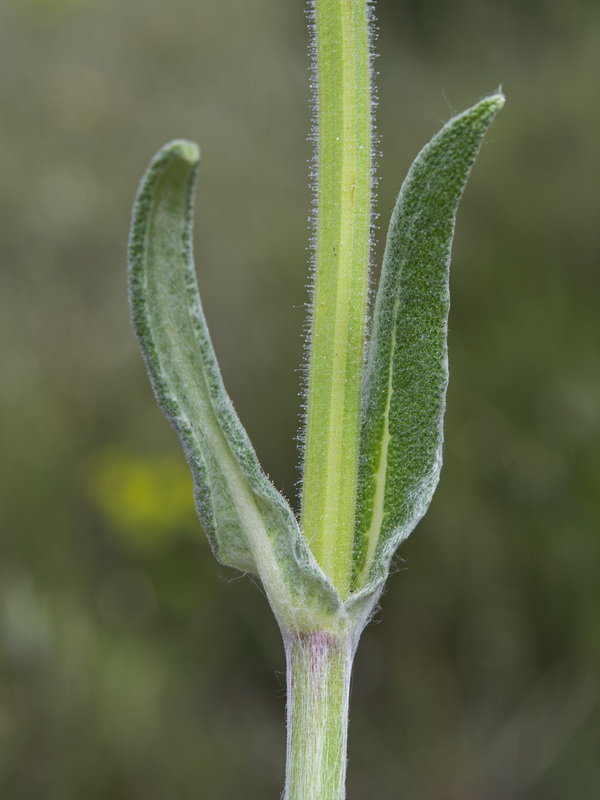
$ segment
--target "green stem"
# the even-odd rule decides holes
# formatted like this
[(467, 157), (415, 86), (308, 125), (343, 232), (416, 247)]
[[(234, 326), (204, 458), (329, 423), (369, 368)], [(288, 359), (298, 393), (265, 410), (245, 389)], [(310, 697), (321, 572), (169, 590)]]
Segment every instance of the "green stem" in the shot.
[(371, 93), (367, 0), (315, 0), (318, 124), (318, 153), (317, 218), (314, 286), (308, 384), (302, 512), (302, 530), (318, 562), (330, 578), (343, 599), (347, 596), (351, 580), (360, 431), (360, 408), (368, 278), (371, 210)]
[(349, 688), (355, 644), (351, 636), (337, 636), (319, 631), (285, 637), (288, 682), (286, 783), (284, 800), (344, 800), (345, 790)]

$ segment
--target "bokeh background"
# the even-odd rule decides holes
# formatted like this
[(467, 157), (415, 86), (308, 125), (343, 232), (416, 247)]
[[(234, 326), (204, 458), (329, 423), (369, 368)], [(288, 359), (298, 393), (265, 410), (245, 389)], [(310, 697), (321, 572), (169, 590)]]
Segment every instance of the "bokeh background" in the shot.
[[(0, 517), (0, 795), (7, 800), (125, 800), (277, 798), (282, 788), (284, 757), (284, 659), (278, 631), (258, 586), (214, 562), (194, 514), (187, 468), (173, 434), (155, 406), (127, 318), (125, 254), (130, 208), (139, 178), (154, 150), (174, 136), (201, 142), (203, 162), (197, 205), (196, 254), (205, 309), (228, 389), (268, 472), (291, 500), (296, 501), (303, 326), (307, 296), (310, 98), (304, 0), (1, 0), (0, 5)], [(509, 99), (485, 144), (462, 205), (454, 251), (450, 387), (444, 472), (430, 512), (407, 543), (380, 610), (359, 647), (353, 686), (348, 800), (594, 800), (600, 796), (600, 375), (599, 363), (600, 3), (589, 0), (378, 0), (379, 240), (409, 162), (443, 121), (501, 83)]]

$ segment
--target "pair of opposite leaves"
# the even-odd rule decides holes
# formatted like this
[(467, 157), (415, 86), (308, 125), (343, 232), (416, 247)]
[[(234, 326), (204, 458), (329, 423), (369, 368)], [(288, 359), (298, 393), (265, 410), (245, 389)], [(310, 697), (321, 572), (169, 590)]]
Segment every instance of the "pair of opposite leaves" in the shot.
[(343, 625), (362, 628), (386, 580), (392, 555), (426, 511), (440, 476), (443, 435), (443, 419), (447, 382), (447, 332), (450, 253), (458, 204), (483, 137), (504, 100), (500, 93), (486, 98), (448, 122), (414, 160), (392, 213), (365, 361), (361, 450), (352, 590), (343, 600), (312, 555), (289, 504), (267, 478), (225, 391), (202, 311), (192, 255), (193, 194), (200, 154), (196, 144), (177, 140), (163, 147), (152, 161), (142, 181), (135, 204), (129, 250), (130, 301), (134, 325), (159, 406), (178, 433), (192, 471), (197, 511), (218, 561), (259, 576), (280, 624), (289, 630), (306, 630)]

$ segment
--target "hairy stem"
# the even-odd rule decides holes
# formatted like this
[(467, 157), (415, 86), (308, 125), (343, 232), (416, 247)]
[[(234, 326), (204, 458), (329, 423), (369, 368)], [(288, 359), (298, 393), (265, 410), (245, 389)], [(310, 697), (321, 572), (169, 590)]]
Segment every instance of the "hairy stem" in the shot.
[(308, 386), (301, 527), (318, 562), (330, 578), (343, 599), (348, 594), (352, 568), (360, 426), (360, 408), (368, 278), (371, 207), (371, 98), (368, 11), (366, 0), (314, 0), (317, 77), (318, 130), (317, 145), (318, 164), (316, 248)]
[(354, 638), (348, 635), (335, 636), (321, 631), (285, 636), (288, 684), (286, 786), (283, 800), (343, 800), (345, 793), (349, 687), (354, 650)]

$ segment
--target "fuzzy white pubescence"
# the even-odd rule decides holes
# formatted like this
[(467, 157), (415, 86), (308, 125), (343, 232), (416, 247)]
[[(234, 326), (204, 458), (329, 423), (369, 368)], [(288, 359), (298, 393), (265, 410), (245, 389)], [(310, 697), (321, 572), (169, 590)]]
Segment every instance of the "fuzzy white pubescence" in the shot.
[[(303, 327), (304, 350), (303, 361), (299, 370), (301, 377), (299, 421), (299, 431), (296, 438), (300, 455), (299, 464), (299, 476), (296, 482), (296, 502), (300, 505), (303, 483), (305, 441), (313, 303), (316, 262), (319, 172), (319, 110), (318, 93), (319, 81), (316, 37), (315, 0), (309, 0), (305, 10), (309, 32), (309, 42), (308, 46), (311, 95), (311, 129), (307, 138), (313, 145), (313, 154), (309, 162), (309, 174), (312, 198), (308, 222), (309, 234), (309, 281), (306, 285), (308, 298), (305, 304), (307, 314)], [(369, 245), (369, 283), (367, 293), (366, 324), (366, 333), (363, 348), (363, 365), (366, 358), (370, 324), (370, 312), (374, 290), (372, 283), (373, 253), (374, 234), (378, 227), (377, 222), (379, 215), (374, 208), (379, 179), (376, 172), (380, 141), (375, 131), (375, 112), (378, 102), (378, 96), (374, 78), (378, 74), (374, 66), (377, 55), (374, 46), (378, 33), (374, 8), (375, 0), (365, 0), (367, 8), (369, 55), (370, 93), (371, 187), (371, 229)]]

